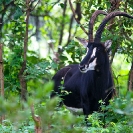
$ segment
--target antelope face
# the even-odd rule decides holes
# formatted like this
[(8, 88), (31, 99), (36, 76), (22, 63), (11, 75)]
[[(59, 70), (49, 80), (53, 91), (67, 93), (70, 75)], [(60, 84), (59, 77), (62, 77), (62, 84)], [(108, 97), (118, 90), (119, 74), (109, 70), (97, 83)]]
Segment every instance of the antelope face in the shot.
[(79, 69), (82, 73), (86, 73), (87, 71), (94, 70), (98, 72), (100, 72), (102, 67), (100, 66), (104, 66), (104, 65), (108, 59), (108, 55), (105, 47), (100, 43), (90, 43), (92, 44), (88, 44), (88, 46), (87, 46), (89, 50), (88, 50), (86, 55), (83, 59), (79, 65)]

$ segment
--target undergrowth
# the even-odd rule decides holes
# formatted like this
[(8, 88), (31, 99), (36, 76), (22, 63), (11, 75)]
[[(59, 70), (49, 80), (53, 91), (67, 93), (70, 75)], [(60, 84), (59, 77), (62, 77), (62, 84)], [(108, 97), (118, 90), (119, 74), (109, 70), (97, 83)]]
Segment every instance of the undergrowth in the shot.
[(40, 87), (36, 92), (32, 92), (29, 97), (27, 102), (21, 101), (21, 103), (19, 99), (17, 96), (11, 97), (7, 99), (0, 98), (0, 116), (4, 115), (5, 119), (0, 126), (0, 132), (3, 133), (34, 133), (35, 131), (35, 123), (32, 117), (31, 112), (31, 105), (34, 105), (34, 110), (35, 114), (39, 116), (41, 119), (41, 129), (42, 127), (44, 133), (126, 133), (132, 133), (133, 131), (133, 119), (132, 121), (133, 113), (133, 93), (131, 92), (126, 93), (120, 96), (121, 97), (116, 97), (110, 101), (110, 105), (106, 106), (101, 102), (101, 111), (99, 112), (95, 112), (92, 114), (88, 116), (88, 120), (91, 126), (87, 127), (85, 122), (84, 121), (84, 116), (82, 115), (74, 115), (67, 110), (64, 106), (60, 107), (57, 106), (60, 101), (61, 100), (57, 97), (56, 97), (52, 99), (49, 98), (50, 93), (53, 87), (53, 83), (49, 82), (42, 88)]

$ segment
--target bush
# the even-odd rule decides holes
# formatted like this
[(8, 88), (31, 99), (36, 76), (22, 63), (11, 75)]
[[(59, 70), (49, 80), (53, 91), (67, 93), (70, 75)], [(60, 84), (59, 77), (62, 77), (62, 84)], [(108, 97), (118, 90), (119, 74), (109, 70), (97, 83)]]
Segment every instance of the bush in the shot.
[(57, 97), (51, 99), (49, 98), (50, 94), (51, 91), (53, 87), (53, 83), (52, 82), (48, 82), (44, 87), (40, 87), (35, 91), (31, 92), (27, 102), (22, 101), (20, 102), (18, 96), (10, 97), (6, 100), (1, 97), (0, 100), (0, 115), (5, 115), (5, 119), (0, 127), (0, 131), (5, 133), (9, 133), (14, 132), (21, 133), (25, 132), (26, 133), (33, 133), (37, 124), (33, 119), (31, 106), (34, 106), (33, 110), (35, 115), (41, 118), (41, 127), (45, 133), (84, 133), (82, 132), (89, 133), (109, 133), (111, 132), (118, 133), (133, 132), (133, 122), (132, 118), (133, 114), (133, 93), (130, 92), (120, 97), (114, 98), (107, 107), (101, 101), (101, 111), (99, 112), (95, 112), (92, 114), (88, 116), (88, 120), (91, 126), (87, 127), (85, 122), (84, 121), (84, 117), (83, 115), (79, 116), (74, 115), (67, 110), (64, 106), (60, 107), (58, 105), (60, 101), (61, 100)]

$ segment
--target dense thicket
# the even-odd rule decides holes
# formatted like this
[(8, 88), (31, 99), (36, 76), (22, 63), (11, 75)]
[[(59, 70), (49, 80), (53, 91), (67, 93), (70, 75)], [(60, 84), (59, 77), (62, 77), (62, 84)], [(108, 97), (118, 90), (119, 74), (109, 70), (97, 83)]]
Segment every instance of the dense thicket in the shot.
[[(98, 0), (94, 1), (90, 0), (71, 0), (72, 4), (75, 10), (75, 14), (74, 15), (67, 0), (25, 0), (27, 1), (19, 0), (0, 0), (0, 42), (3, 46), (3, 62), (4, 84), (4, 100), (1, 96), (0, 103), (1, 103), (0, 112), (1, 116), (5, 115), (5, 120), (0, 127), (0, 131), (8, 132), (13, 131), (18, 131), (22, 132), (28, 130), (28, 132), (34, 132), (33, 120), (38, 123), (41, 118), (41, 124), (35, 124), (39, 129), (43, 125), (45, 132), (97, 132), (117, 132), (126, 131), (133, 132), (132, 120), (131, 119), (133, 108), (132, 102), (133, 94), (126, 91), (133, 89), (133, 37), (132, 33), (133, 29), (133, 20), (121, 17), (117, 17), (108, 23), (102, 36), (102, 41), (109, 40), (113, 40), (112, 50), (111, 65), (113, 73), (113, 77), (115, 82), (115, 87), (117, 91), (117, 96), (111, 103), (109, 107), (102, 106), (102, 112), (106, 108), (110, 109), (107, 113), (108, 117), (104, 120), (104, 113), (95, 113), (89, 117), (89, 119), (93, 125), (88, 129), (83, 122), (83, 118), (82, 117), (73, 116), (65, 107), (56, 109), (59, 111), (54, 111), (59, 99), (57, 98), (49, 101), (49, 94), (53, 85), (51, 78), (57, 70), (68, 64), (79, 63), (85, 53), (83, 48), (75, 38), (76, 36), (88, 39), (87, 35), (82, 29), (84, 28), (87, 33), (88, 31), (88, 22), (93, 12), (98, 9), (106, 11), (109, 13), (117, 10), (126, 12), (131, 15), (133, 14), (133, 0), (107, 0)], [(95, 33), (104, 16), (100, 15), (96, 21), (94, 28), (94, 33)], [(35, 113), (39, 115), (39, 117), (35, 117)], [(19, 125), (17, 127), (15, 123)], [(15, 110), (17, 113), (14, 114)]]

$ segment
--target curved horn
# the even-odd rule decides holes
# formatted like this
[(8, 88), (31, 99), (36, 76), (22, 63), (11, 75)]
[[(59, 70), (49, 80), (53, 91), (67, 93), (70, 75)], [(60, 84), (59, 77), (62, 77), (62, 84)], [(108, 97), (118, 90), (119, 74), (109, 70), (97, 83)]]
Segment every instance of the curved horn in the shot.
[(96, 10), (92, 15), (89, 22), (89, 33), (88, 38), (89, 36), (89, 42), (93, 42), (93, 26), (96, 19), (99, 14), (107, 15), (108, 14), (104, 11), (100, 10)]
[(124, 16), (130, 18), (132, 18), (133, 20), (133, 16), (131, 16), (128, 14), (124, 12), (119, 11), (116, 11), (109, 13), (104, 19), (100, 25), (96, 33), (95, 37), (94, 42), (100, 42), (101, 40), (101, 36), (104, 29), (104, 28), (109, 20), (115, 17), (116, 16)]

